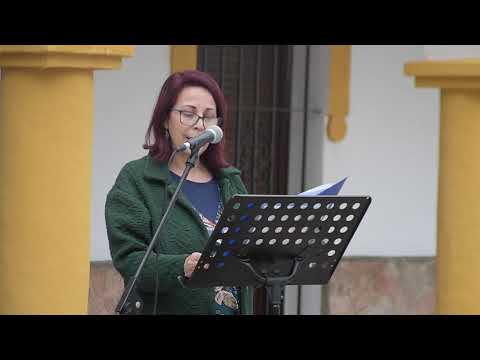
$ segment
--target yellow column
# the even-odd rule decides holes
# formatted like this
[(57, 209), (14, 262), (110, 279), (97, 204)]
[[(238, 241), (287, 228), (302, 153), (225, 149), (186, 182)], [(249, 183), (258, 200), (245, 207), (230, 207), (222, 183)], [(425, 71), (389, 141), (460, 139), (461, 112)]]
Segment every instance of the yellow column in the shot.
[(0, 45), (0, 64), (1, 70), (0, 95), (0, 314), (86, 314), (88, 306), (90, 252), (90, 225), (93, 118), (93, 69), (115, 69), (120, 67), (123, 57), (133, 55), (133, 47), (104, 45), (62, 46), (41, 45), (33, 46), (14, 46)]
[(406, 74), (416, 76), (416, 87), (434, 87), (441, 89), (441, 110), (438, 207), (437, 260), (437, 313), (442, 314), (480, 314), (480, 166), (477, 160), (480, 154), (480, 59), (473, 60), (439, 61), (428, 61), (407, 63), (405, 67)]

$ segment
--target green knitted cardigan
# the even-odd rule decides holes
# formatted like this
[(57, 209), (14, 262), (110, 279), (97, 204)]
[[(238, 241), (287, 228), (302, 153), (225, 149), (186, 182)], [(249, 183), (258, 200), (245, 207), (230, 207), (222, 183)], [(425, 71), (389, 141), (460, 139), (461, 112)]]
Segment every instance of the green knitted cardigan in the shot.
[[(121, 170), (114, 185), (107, 195), (105, 210), (107, 232), (113, 264), (124, 280), (124, 285), (133, 276), (140, 263), (175, 190), (175, 183), (170, 183), (169, 169), (166, 163), (158, 163), (148, 154), (140, 159), (129, 162)], [(144, 302), (143, 313), (148, 314), (153, 313), (155, 285), (158, 273), (159, 287), (157, 309), (157, 314), (211, 314), (214, 307), (214, 288), (190, 289), (182, 286), (177, 277), (183, 274), (184, 262), (187, 256), (194, 252), (202, 252), (209, 238), (207, 231), (200, 218), (186, 197), (180, 192), (176, 205), (171, 210), (169, 217), (160, 234), (154, 249), (147, 260), (137, 283), (137, 290)], [(240, 177), (240, 171), (233, 167), (220, 169), (215, 175), (219, 183), (224, 204), (234, 195), (246, 193), (246, 189)], [(241, 287), (240, 314), (253, 314), (253, 289), (249, 287)]]

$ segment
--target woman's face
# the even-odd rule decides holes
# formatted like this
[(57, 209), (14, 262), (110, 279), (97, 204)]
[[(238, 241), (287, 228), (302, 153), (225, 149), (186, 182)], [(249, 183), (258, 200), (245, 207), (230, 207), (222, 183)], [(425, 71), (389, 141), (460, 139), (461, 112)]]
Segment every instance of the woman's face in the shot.
[[(206, 122), (210, 119), (217, 117), (216, 106), (215, 102), (209, 91), (202, 87), (194, 86), (188, 86), (181, 91), (173, 108), (165, 124), (170, 134), (173, 146), (177, 148), (190, 139), (197, 136), (205, 130), (204, 121), (195, 116), (195, 114), (206, 118)], [(199, 156), (209, 147), (208, 143), (199, 149)], [(198, 119), (194, 125), (192, 122)], [(188, 154), (191, 150), (187, 150)]]

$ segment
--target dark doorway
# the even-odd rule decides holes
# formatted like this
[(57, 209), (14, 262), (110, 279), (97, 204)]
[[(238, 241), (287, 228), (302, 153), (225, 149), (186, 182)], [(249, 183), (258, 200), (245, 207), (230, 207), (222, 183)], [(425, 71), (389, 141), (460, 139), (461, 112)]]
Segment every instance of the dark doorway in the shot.
[[(198, 45), (198, 69), (211, 74), (219, 83), (226, 96), (229, 108), (229, 126), (225, 129), (227, 158), (231, 163), (242, 171), (242, 178), (249, 192), (253, 194), (287, 194), (288, 174), (290, 111), (293, 46), (289, 45)], [(266, 314), (266, 295), (263, 289), (255, 289), (254, 314)]]

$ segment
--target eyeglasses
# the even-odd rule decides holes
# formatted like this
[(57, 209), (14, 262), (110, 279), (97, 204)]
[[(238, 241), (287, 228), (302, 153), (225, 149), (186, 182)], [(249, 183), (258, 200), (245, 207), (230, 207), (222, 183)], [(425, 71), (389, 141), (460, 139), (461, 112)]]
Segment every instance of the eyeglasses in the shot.
[(193, 112), (185, 110), (176, 109), (172, 109), (172, 111), (176, 111), (179, 112), (180, 116), (180, 122), (185, 125), (189, 126), (193, 126), (197, 124), (197, 122), (201, 119), (203, 122), (204, 129), (210, 126), (218, 125), (222, 125), (222, 118), (218, 117), (207, 117), (203, 116), (203, 117)]

